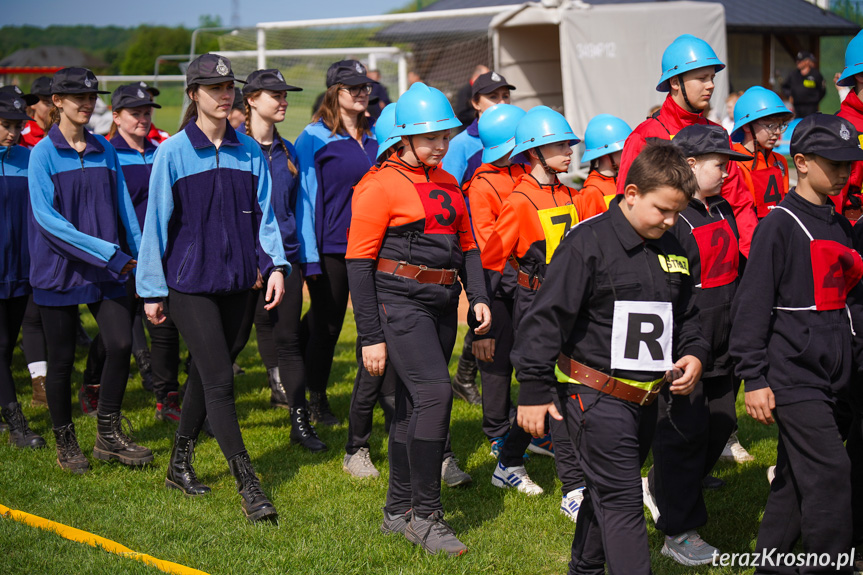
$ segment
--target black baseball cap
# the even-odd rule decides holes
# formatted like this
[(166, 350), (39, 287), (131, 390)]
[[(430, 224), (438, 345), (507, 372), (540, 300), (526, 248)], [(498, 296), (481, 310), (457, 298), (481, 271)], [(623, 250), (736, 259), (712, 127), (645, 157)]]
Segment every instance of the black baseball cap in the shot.
[(731, 147), (728, 134), (721, 126), (709, 124), (696, 124), (685, 127), (674, 136), (672, 143), (677, 146), (685, 157), (696, 157), (713, 153), (726, 156), (731, 160), (751, 160), (752, 156), (734, 151)]
[(479, 94), (488, 94), (496, 90), (501, 87), (505, 87), (511, 90), (516, 90), (515, 86), (508, 83), (504, 77), (496, 72), (492, 71), (480, 75), (474, 81), (472, 85), (472, 98)]
[(796, 60), (798, 62), (809, 59), (813, 61), (813, 62), (817, 61), (817, 60), (813, 53), (808, 51), (801, 51), (797, 53)]
[(795, 128), (790, 143), (790, 153), (792, 157), (798, 154), (812, 154), (834, 161), (863, 161), (863, 151), (860, 147), (859, 135), (853, 124), (846, 120), (837, 116), (817, 113), (803, 118)]
[(74, 67), (67, 67), (56, 72), (52, 80), (51, 85), (52, 94), (82, 94), (86, 93), (109, 94), (110, 92), (98, 89), (98, 80), (92, 71), (86, 68)]
[(153, 102), (149, 94), (135, 82), (134, 84), (123, 85), (117, 88), (112, 94), (111, 103), (112, 109), (115, 111), (125, 108), (137, 108), (147, 106), (155, 108), (161, 108), (161, 106)]
[(40, 97), (50, 97), (52, 94), (52, 78), (48, 76), (41, 76), (36, 78), (31, 85), (30, 94)]
[(186, 79), (187, 85), (197, 84), (202, 85), (212, 85), (230, 81), (244, 83), (245, 82), (234, 77), (231, 67), (231, 61), (226, 57), (212, 53), (208, 53), (200, 56), (191, 62), (188, 67), (186, 73)]
[(245, 113), (245, 102), (242, 91), (239, 88), (235, 87), (234, 92), (234, 99), (232, 105), (232, 109), (235, 109)]
[(158, 96), (160, 94), (160, 90), (154, 87), (149, 86), (145, 81), (141, 81), (137, 83), (137, 86), (150, 93), (151, 96), (154, 97)]
[(336, 84), (340, 84), (348, 86), (353, 86), (365, 84), (373, 84), (378, 83), (366, 75), (367, 71), (365, 66), (360, 62), (356, 60), (343, 60), (331, 64), (326, 75), (326, 86), (328, 88)]
[(10, 120), (33, 120), (26, 113), (27, 104), (23, 98), (9, 91), (0, 91), (0, 118)]
[(287, 84), (280, 71), (276, 69), (263, 69), (254, 71), (247, 77), (245, 86), (242, 91), (244, 95), (250, 94), (260, 90), (283, 91), (302, 91), (302, 88)]
[(39, 97), (35, 95), (30, 94), (26, 94), (21, 90), (19, 86), (15, 85), (8, 85), (0, 87), (0, 93), (8, 93), (23, 99), (27, 106), (31, 106), (35, 104), (39, 101)]

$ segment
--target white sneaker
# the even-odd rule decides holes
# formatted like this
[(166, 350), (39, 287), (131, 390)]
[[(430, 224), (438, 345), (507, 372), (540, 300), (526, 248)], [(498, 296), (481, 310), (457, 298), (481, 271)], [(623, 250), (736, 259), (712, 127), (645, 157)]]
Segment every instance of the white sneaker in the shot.
[(530, 478), (524, 466), (504, 467), (502, 463), (498, 462), (491, 480), (492, 485), (501, 488), (516, 487), (518, 491), (530, 495), (538, 495), (543, 493), (543, 489)]
[(712, 563), (715, 557), (719, 555), (718, 549), (705, 542), (695, 530), (692, 530), (673, 537), (666, 537), (664, 545), (661, 551), (663, 555), (670, 557), (680, 564), (690, 566), (700, 565)]
[(575, 523), (577, 522), (577, 518), (580, 507), (584, 498), (585, 488), (583, 487), (571, 491), (562, 498), (560, 509), (563, 514)]
[(654, 497), (650, 491), (648, 479), (647, 477), (642, 477), (643, 502), (650, 512), (654, 522), (655, 523), (659, 521), (660, 513)]
[(771, 485), (775, 477), (776, 466), (774, 465), (769, 467), (768, 468), (766, 473), (767, 475), (768, 481)]
[(755, 458), (741, 445), (736, 432), (731, 435), (726, 444), (720, 457), (723, 460), (734, 461), (737, 463), (744, 463), (754, 461)]
[(345, 454), (343, 461), (343, 470), (353, 476), (359, 478), (379, 477), (380, 474), (370, 459), (369, 448), (360, 448), (355, 454)]

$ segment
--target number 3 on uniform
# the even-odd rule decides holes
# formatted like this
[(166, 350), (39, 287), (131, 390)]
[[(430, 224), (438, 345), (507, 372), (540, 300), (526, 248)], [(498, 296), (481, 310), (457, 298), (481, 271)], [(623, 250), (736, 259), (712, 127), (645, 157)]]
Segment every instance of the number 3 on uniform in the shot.
[(569, 205), (561, 206), (539, 210), (537, 212), (545, 237), (546, 243), (546, 264), (550, 263), (552, 257), (556, 249), (568, 231), (579, 221), (577, 212), (574, 205)]
[(611, 347), (611, 368), (630, 371), (663, 372), (673, 368), (672, 351), (673, 312), (671, 302), (615, 301)]

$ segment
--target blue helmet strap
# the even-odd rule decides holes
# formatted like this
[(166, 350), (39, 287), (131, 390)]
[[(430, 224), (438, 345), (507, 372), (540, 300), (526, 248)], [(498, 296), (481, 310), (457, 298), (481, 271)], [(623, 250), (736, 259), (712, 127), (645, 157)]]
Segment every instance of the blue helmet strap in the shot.
[(683, 72), (677, 76), (679, 82), (680, 88), (681, 93), (685, 103), (688, 107), (690, 112), (697, 114), (701, 112), (695, 108), (689, 101), (685, 86), (683, 76)]

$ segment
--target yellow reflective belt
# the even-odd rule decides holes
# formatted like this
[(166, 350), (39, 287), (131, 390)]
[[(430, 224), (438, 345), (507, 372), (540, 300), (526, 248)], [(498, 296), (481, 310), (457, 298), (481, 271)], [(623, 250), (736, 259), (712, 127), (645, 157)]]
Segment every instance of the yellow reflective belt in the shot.
[[(664, 378), (660, 378), (652, 381), (644, 382), (616, 377), (617, 380), (629, 385), (646, 391), (650, 391), (658, 384), (664, 380)], [(555, 374), (558, 382), (575, 384), (579, 385), (583, 385), (583, 383), (573, 379), (561, 371), (557, 365), (555, 365)]]

